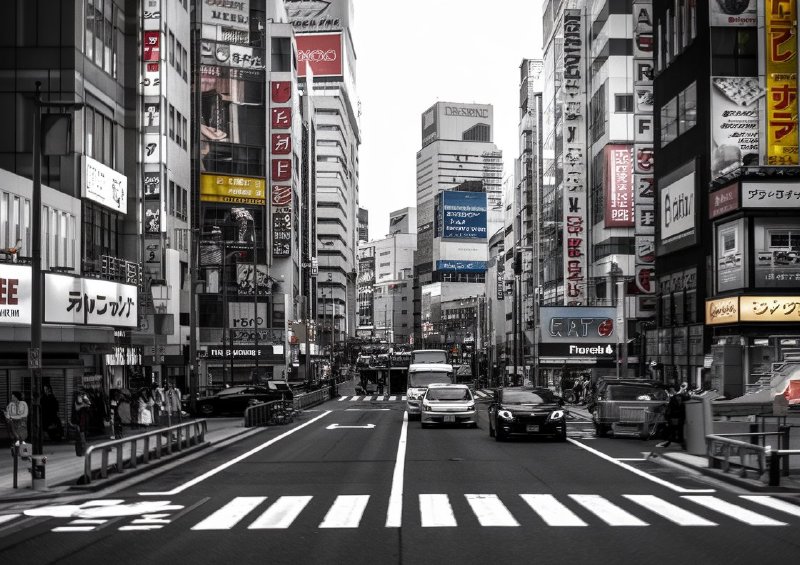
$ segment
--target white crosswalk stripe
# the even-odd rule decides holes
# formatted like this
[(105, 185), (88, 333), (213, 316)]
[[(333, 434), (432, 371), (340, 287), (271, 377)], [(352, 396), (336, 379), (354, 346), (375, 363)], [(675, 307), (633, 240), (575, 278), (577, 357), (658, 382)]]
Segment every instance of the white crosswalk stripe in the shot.
[(586, 495), (570, 494), (569, 496), (579, 504), (594, 514), (609, 525), (614, 526), (646, 526), (649, 524), (636, 517), (599, 495)]
[(496, 495), (492, 494), (488, 495), (470, 494), (466, 494), (465, 497), (482, 526), (514, 527), (520, 525)]
[(546, 494), (520, 494), (521, 498), (536, 512), (545, 523), (550, 526), (588, 526), (585, 522), (560, 502), (552, 495)]
[(362, 516), (370, 497), (369, 495), (340, 495), (336, 499), (318, 528), (356, 528), (359, 526)]
[(338, 400), (340, 402), (346, 401), (353, 402), (361, 401), (364, 402), (388, 402), (400, 400), (401, 401), (406, 401), (406, 395), (397, 395), (393, 396), (383, 395), (364, 395), (366, 396), (357, 395), (355, 396), (340, 396)]
[(193, 527), (192, 530), (227, 530), (232, 528), (248, 514), (267, 498), (259, 495), (259, 497), (237, 497), (226, 505)]
[(249, 529), (285, 529), (290, 527), (293, 522), (311, 500), (312, 496), (282, 496), (249, 526)]
[(419, 498), (421, 525), (423, 528), (428, 527), (457, 527), (457, 522), (447, 494), (420, 494)]
[(715, 526), (718, 524), (685, 510), (658, 497), (651, 495), (624, 495), (624, 497), (652, 511), (681, 526)]
[(741, 498), (782, 512), (788, 513), (795, 516), (800, 517), (800, 506), (771, 496), (757, 495), (741, 495)]
[(728, 502), (712, 496), (698, 495), (687, 495), (682, 497), (707, 508), (714, 510), (734, 519), (752, 526), (783, 526), (787, 525), (786, 523), (770, 518)]

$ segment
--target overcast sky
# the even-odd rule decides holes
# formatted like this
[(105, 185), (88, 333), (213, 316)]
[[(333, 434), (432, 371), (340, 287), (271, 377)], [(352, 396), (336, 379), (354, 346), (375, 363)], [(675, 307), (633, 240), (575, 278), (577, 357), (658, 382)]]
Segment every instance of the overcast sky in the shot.
[(517, 130), (519, 121), (519, 67), (523, 58), (541, 57), (541, 0), (405, 0), (401, 2), (387, 2), (379, 0), (354, 0), (353, 38), (357, 57), (357, 88), (362, 107), (362, 144), (360, 148), (360, 206), (369, 210), (370, 239), (380, 239), (388, 233), (388, 214), (395, 210), (416, 204), (416, 154), (421, 144), (421, 113), (437, 101), (488, 103), (494, 105), (494, 141), (503, 152), (505, 178), (513, 172), (513, 160), (518, 154)]

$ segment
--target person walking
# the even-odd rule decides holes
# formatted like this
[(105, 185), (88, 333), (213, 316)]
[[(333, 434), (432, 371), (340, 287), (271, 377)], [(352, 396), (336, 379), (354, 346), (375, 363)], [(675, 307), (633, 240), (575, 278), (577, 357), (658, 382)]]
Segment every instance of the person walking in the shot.
[(164, 402), (164, 392), (157, 382), (151, 384), (151, 394), (153, 403), (152, 407), (153, 415), (153, 423), (157, 425), (161, 425), (161, 419)]
[(15, 441), (15, 445), (18, 446), (22, 443), (24, 444), (28, 436), (27, 425), (27, 420), (29, 412), (27, 403), (23, 399), (22, 394), (18, 391), (11, 392), (11, 401), (9, 402), (5, 411), (5, 415), (8, 426), (10, 436)]
[(63, 436), (63, 425), (58, 413), (59, 409), (59, 404), (58, 400), (54, 394), (51, 385), (47, 384), (43, 386), (43, 395), (41, 400), (42, 408), (42, 420), (43, 428), (47, 433), (50, 439), (54, 441), (60, 440)]
[(673, 441), (679, 443), (684, 450), (685, 448), (684, 428), (685, 420), (685, 403), (690, 397), (688, 390), (688, 384), (684, 381), (676, 392), (675, 388), (670, 388), (670, 398), (667, 405), (665, 415), (667, 422), (667, 440), (656, 445), (659, 447), (669, 447)]
[(175, 383), (169, 383), (166, 393), (165, 412), (166, 410), (168, 421), (168, 425), (172, 425), (172, 419), (175, 418), (177, 424), (181, 418), (181, 393), (179, 389), (173, 385)]

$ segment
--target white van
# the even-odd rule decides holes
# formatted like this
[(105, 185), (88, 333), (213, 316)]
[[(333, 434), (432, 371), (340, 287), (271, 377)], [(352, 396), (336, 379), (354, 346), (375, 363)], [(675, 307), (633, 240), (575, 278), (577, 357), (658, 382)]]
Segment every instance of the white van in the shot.
[(438, 383), (453, 384), (455, 381), (455, 374), (452, 366), (445, 363), (413, 363), (409, 366), (408, 373), (406, 400), (406, 408), (408, 413), (409, 419), (416, 419), (420, 417), (421, 411), (421, 403), (427, 389), (430, 384)]

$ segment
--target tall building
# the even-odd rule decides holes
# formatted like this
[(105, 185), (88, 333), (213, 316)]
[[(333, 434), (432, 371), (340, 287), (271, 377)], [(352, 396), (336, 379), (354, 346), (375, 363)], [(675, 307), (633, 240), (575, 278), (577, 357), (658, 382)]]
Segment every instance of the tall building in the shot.
[(452, 340), (441, 317), (441, 303), (484, 294), (488, 235), (502, 226), (502, 155), (493, 142), (493, 109), (491, 105), (438, 102), (422, 114), (421, 147), (417, 154), (417, 253), (415, 261), (415, 337), (417, 341), (444, 347)]
[(303, 0), (284, 0), (289, 18), (295, 30), (298, 53), (298, 72), (302, 89), (308, 90), (309, 78), (313, 77), (313, 85), (316, 150), (316, 241), (315, 250), (319, 271), (314, 301), (317, 321), (333, 320), (328, 342), (344, 343), (346, 336), (355, 336), (357, 324), (356, 275), (357, 271), (359, 179), (360, 109), (356, 88), (356, 53), (352, 36), (353, 4), (351, 0), (332, 0), (328, 2), (310, 2)]

